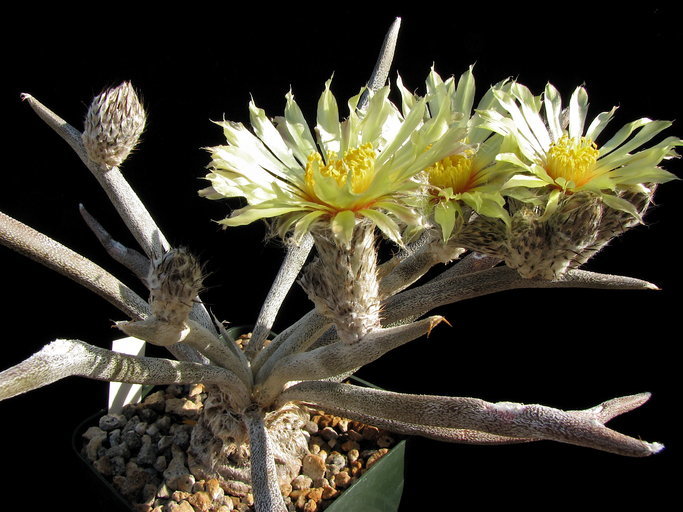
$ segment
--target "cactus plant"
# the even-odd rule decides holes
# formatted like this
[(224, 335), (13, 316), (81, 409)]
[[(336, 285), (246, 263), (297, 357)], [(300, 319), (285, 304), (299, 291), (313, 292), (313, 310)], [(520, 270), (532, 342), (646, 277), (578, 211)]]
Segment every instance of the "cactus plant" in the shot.
[[(91, 227), (99, 233), (110, 253), (143, 279), (151, 293), (145, 301), (106, 272), (73, 253), (61, 249), (23, 225), (3, 217), (3, 236), (5, 243), (82, 282), (113, 303), (132, 320), (115, 324), (120, 330), (169, 348), (180, 362), (124, 358), (78, 342), (60, 341), (2, 374), (7, 396), (36, 387), (31, 379), (38, 367), (41, 371), (37, 386), (87, 368), (90, 377), (148, 383), (167, 383), (183, 375), (183, 381), (211, 383), (222, 388), (222, 398), (245, 423), (260, 462), (251, 465), (258, 510), (279, 510), (273, 467), (264, 438), (263, 414), (293, 401), (317, 404), (333, 412), (369, 420), (401, 431), (457, 441), (489, 443), (528, 441), (543, 438), (573, 443), (628, 455), (645, 455), (659, 450), (660, 445), (641, 442), (596, 425), (643, 403), (645, 394), (607, 402), (600, 408), (567, 413), (545, 407), (430, 396), (399, 395), (362, 390), (323, 380), (343, 374), (374, 360), (384, 352), (439, 327), (440, 317), (412, 321), (438, 306), (505, 289), (581, 287), (653, 289), (653, 285), (639, 280), (572, 270), (604, 240), (591, 240), (588, 247), (570, 247), (573, 257), (564, 257), (562, 265), (549, 264), (550, 274), (529, 275), (528, 267), (517, 263), (526, 253), (510, 240), (503, 245), (514, 248), (514, 258), (481, 242), (481, 233), (513, 233), (516, 240), (529, 241), (528, 235), (516, 235), (514, 216), (527, 210), (549, 224), (553, 215), (577, 209), (569, 201), (583, 196), (574, 191), (559, 200), (553, 192), (570, 188), (544, 184), (550, 193), (543, 196), (520, 193), (506, 195), (507, 213), (489, 215), (494, 207), (478, 210), (481, 200), (461, 201), (436, 183), (427, 195), (418, 173), (452, 155), (465, 155), (475, 147), (462, 136), (454, 137), (459, 144), (438, 146), (443, 135), (424, 134), (424, 141), (413, 149), (415, 159), (424, 156), (424, 163), (400, 179), (410, 184), (396, 197), (409, 197), (405, 203), (379, 206), (382, 212), (338, 220), (326, 210), (314, 219), (287, 218), (274, 229), (286, 238), (293, 232), (296, 238), (287, 248), (286, 262), (258, 320), (253, 340), (244, 355), (223, 341), (221, 324), (214, 322), (199, 300), (189, 301), (200, 289), (199, 268), (184, 251), (173, 250), (110, 160), (93, 161), (93, 155), (108, 153), (89, 150), (87, 141), (98, 141), (98, 136), (88, 136), (89, 120), (84, 135), (55, 119), (50, 110), (28, 95), (24, 99), (69, 142), (117, 204), (145, 255), (116, 244), (86, 212)], [(320, 261), (310, 265), (302, 280), (317, 309), (307, 314), (296, 329), (287, 330), (265, 350), (260, 345), (287, 286), (295, 276), (314, 240)], [(641, 184), (670, 180), (667, 174), (654, 172), (647, 175), (648, 180), (626, 183), (641, 189), (620, 189), (606, 201), (588, 195), (589, 208), (600, 202), (600, 213), (624, 212), (623, 221), (606, 231), (621, 231), (638, 216), (616, 200), (627, 194), (647, 194), (650, 189)], [(431, 285), (408, 287), (436, 262), (458, 258), (464, 248), (490, 253), (486, 258), (465, 257)], [(382, 277), (373, 284), (376, 227), (390, 239), (405, 246), (378, 274)], [(505, 108), (491, 109), (481, 122), (503, 137)], [(343, 261), (348, 261), (351, 276), (370, 279), (349, 280), (350, 297), (335, 296), (334, 284), (343, 282)], [(419, 243), (400, 240), (415, 227), (428, 230), (427, 236), (434, 251), (425, 250)], [(510, 165), (500, 171), (506, 180), (537, 176)], [(340, 340), (312, 352), (306, 349), (319, 338), (332, 340), (330, 326), (334, 325)], [(366, 115), (375, 113), (385, 77), (372, 89)], [(419, 201), (420, 195), (437, 197), (428, 204), (443, 209), (443, 213), (430, 212)], [(670, 156), (678, 140), (671, 139), (663, 145), (661, 158)], [(269, 119), (253, 108), (254, 129)], [(510, 92), (503, 87), (497, 97), (504, 108)], [(405, 91), (403, 100), (417, 105), (422, 99)], [(241, 191), (254, 211), (263, 205)], [(435, 407), (454, 408), (456, 415), (430, 411)], [(130, 364), (123, 379), (117, 361)], [(428, 117), (422, 113), (414, 118), (427, 127)], [(219, 188), (215, 185), (203, 195), (218, 196)], [(113, 364), (99, 368), (91, 357)], [(467, 267), (474, 262), (482, 272), (475, 274)], [(435, 85), (440, 78), (433, 72), (428, 80)], [(444, 205), (456, 200), (459, 211)], [(357, 105), (358, 119), (363, 120), (364, 110)], [(400, 112), (406, 125), (410, 110)], [(450, 135), (461, 129), (452, 122)], [(494, 266), (503, 258), (509, 266)], [(436, 91), (428, 100), (442, 99)], [(214, 174), (220, 169), (221, 161), (214, 165)], [(576, 226), (574, 217), (564, 223)], [(198, 352), (213, 362), (209, 366)], [(353, 211), (342, 206), (336, 212)], [(327, 177), (318, 169), (319, 180)]]

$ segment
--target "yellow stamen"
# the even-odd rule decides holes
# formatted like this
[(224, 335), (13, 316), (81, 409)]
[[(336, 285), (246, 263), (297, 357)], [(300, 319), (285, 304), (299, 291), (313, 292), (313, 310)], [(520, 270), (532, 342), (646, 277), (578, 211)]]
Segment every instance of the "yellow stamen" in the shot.
[(585, 137), (573, 138), (564, 135), (550, 145), (546, 158), (545, 169), (549, 176), (554, 179), (563, 178), (574, 183), (574, 187), (581, 187), (595, 177), (594, 171), (599, 153), (597, 146), (592, 140)]
[(305, 181), (309, 191), (313, 191), (315, 181), (313, 169), (317, 166), (321, 175), (335, 179), (340, 188), (346, 185), (348, 179), (352, 193), (359, 194), (365, 192), (371, 184), (374, 177), (374, 165), (376, 154), (371, 143), (366, 143), (357, 148), (352, 149), (345, 152), (343, 158), (339, 159), (337, 154), (333, 152), (327, 152), (327, 165), (323, 165), (321, 154), (316, 152), (309, 155), (305, 173)]
[(427, 168), (428, 178), (431, 185), (444, 189), (450, 187), (454, 193), (463, 193), (470, 189), (473, 181), (472, 162), (473, 151), (469, 150), (465, 152), (449, 156), (437, 162), (433, 165)]

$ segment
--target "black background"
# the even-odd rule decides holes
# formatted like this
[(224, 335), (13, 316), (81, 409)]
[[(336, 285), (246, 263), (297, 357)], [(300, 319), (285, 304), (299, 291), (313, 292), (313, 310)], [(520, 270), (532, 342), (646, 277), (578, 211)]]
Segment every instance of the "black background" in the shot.
[[(342, 109), (368, 77), (384, 34), (395, 15), (404, 18), (394, 67), (408, 88), (421, 90), (432, 62), (444, 78), (474, 64), (478, 90), (507, 77), (516, 77), (538, 94), (550, 80), (567, 99), (575, 87), (585, 82), (591, 105), (589, 117), (620, 104), (614, 128), (640, 117), (675, 120), (681, 116), (678, 10), (652, 6), (605, 11), (576, 3), (552, 11), (515, 4), (515, 9), (457, 3), (443, 7), (394, 8), (381, 12), (282, 6), (278, 8), (188, 5), (144, 13), (120, 3), (104, 11), (7, 12), (2, 39), (4, 75), (0, 97), (4, 129), (0, 209), (104, 266), (143, 293), (127, 272), (111, 262), (81, 221), (76, 207), (80, 201), (123, 243), (134, 246), (99, 187), (72, 151), (19, 100), (20, 92), (29, 92), (79, 129), (90, 99), (106, 86), (129, 80), (140, 90), (150, 118), (140, 149), (125, 163), (123, 171), (173, 245), (187, 245), (206, 261), (211, 274), (204, 300), (218, 316), (238, 325), (253, 322), (283, 254), (277, 243), (263, 243), (263, 225), (221, 231), (215, 223), (238, 203), (211, 202), (197, 196), (209, 157), (201, 148), (222, 143), (221, 130), (209, 121), (223, 118), (247, 122), (249, 94), (270, 115), (280, 115), (289, 86), (311, 119), (324, 82), (334, 73), (333, 89)], [(451, 445), (416, 439), (409, 446), (402, 511), (416, 510), (427, 501), (431, 510), (452, 510), (462, 500), (488, 510), (513, 504), (534, 510), (562, 504), (600, 508), (644, 502), (656, 509), (673, 496), (670, 470), (680, 458), (680, 437), (674, 437), (675, 390), (680, 363), (674, 348), (680, 341), (676, 315), (680, 302), (679, 247), (680, 182), (662, 186), (646, 225), (627, 233), (589, 263), (587, 269), (644, 278), (662, 287), (658, 292), (558, 290), (509, 292), (440, 309), (454, 327), (440, 327), (429, 337), (401, 348), (362, 369), (358, 375), (394, 391), (481, 397), (488, 400), (539, 403), (567, 409), (586, 408), (616, 396), (651, 390), (653, 397), (648, 405), (610, 423), (621, 432), (666, 444), (666, 451), (646, 459), (630, 459), (554, 443), (493, 447)], [(99, 510), (96, 492), (86, 484), (70, 449), (70, 433), (81, 420), (105, 404), (106, 383), (72, 378), (0, 404), (4, 506), (56, 502), (74, 511)], [(123, 316), (98, 297), (24, 257), (0, 247), (2, 326), (0, 368), (15, 365), (55, 338), (77, 338), (106, 348), (116, 335), (110, 324)], [(298, 288), (292, 292), (274, 330), (281, 329), (311, 306)], [(672, 161), (667, 168), (681, 176), (681, 161)], [(682, 136), (679, 123), (669, 133)]]

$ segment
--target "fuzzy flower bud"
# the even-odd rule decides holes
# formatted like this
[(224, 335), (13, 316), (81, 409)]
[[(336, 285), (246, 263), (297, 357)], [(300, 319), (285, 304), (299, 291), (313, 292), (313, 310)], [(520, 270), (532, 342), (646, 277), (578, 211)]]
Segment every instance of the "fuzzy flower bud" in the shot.
[(154, 316), (159, 320), (173, 325), (180, 326), (186, 321), (191, 310), (195, 299), (201, 290), (203, 278), (201, 266), (196, 258), (184, 248), (177, 248), (169, 251), (151, 265), (147, 281), (150, 292), (150, 303)]
[(85, 119), (82, 140), (88, 156), (93, 162), (112, 167), (120, 165), (134, 148), (145, 126), (146, 116), (139, 99), (130, 82), (123, 82), (117, 87), (108, 89), (94, 98), (90, 106)]

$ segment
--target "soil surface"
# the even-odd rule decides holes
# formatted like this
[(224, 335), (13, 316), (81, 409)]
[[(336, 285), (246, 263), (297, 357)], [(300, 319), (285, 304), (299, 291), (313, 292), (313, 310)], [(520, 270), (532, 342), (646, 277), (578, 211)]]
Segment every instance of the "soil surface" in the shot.
[[(141, 404), (128, 404), (119, 415), (106, 415), (101, 417), (97, 426), (90, 427), (83, 435), (82, 453), (92, 464), (131, 504), (131, 509), (137, 512), (207, 512), (252, 511), (254, 498), (247, 486), (241, 494), (224, 488), (217, 479), (204, 480), (194, 477), (187, 466), (187, 454), (192, 428), (202, 409), (206, 394), (202, 384), (189, 386), (173, 385), (149, 394)], [(346, 489), (400, 440), (398, 436), (358, 422), (326, 414), (321, 411), (309, 410), (309, 419), (304, 428), (309, 440), (309, 453), (303, 458), (300, 474), (282, 489), (288, 509), (292, 511), (316, 512), (325, 510), (342, 491)]]

